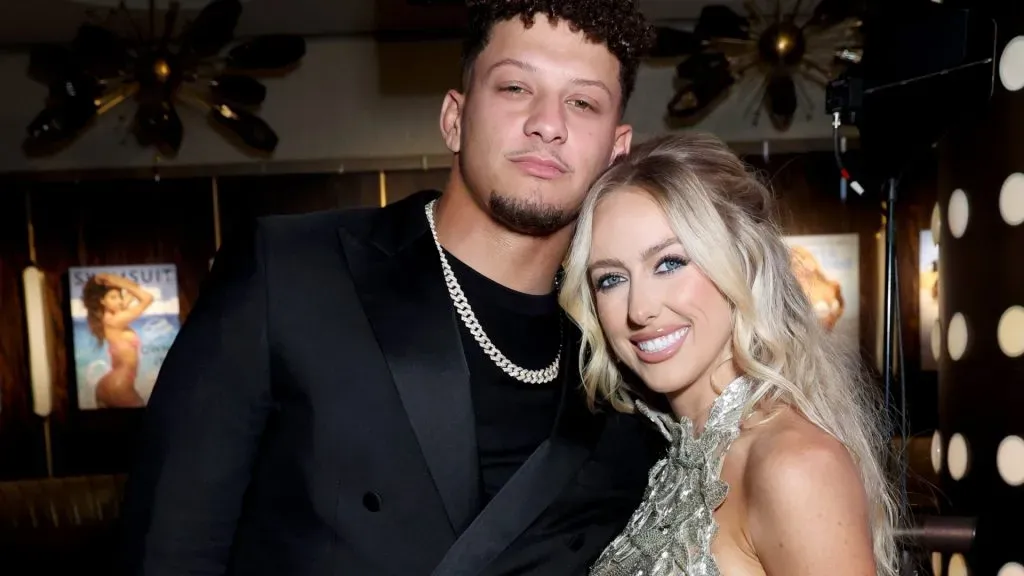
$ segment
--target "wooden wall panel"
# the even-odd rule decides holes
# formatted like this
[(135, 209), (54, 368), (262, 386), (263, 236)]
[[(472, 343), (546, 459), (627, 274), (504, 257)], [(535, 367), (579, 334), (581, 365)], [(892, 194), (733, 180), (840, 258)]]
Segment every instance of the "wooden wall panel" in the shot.
[(334, 209), (376, 206), (380, 206), (379, 173), (275, 175), (259, 176), (223, 177), (217, 180), (220, 220), (222, 238), (228, 238), (238, 223), (261, 216), (276, 214), (292, 214)]
[(448, 179), (450, 169), (446, 168), (438, 168), (440, 169), (400, 171), (388, 172), (386, 176), (386, 197), (389, 204), (397, 202), (416, 192), (430, 189), (443, 191)]
[(45, 474), (45, 462), (42, 429), (32, 411), (32, 400), (30, 386), (21, 275), (29, 260), (24, 197), (21, 189), (16, 183), (0, 180), (0, 479), (14, 479)]
[(141, 415), (141, 410), (110, 410), (79, 411), (72, 367), (70, 361), (70, 331), (65, 329), (69, 319), (66, 272), (69, 266), (80, 266), (173, 263), (178, 268), (180, 316), (186, 317), (196, 297), (214, 251), (212, 206), (210, 180), (166, 180), (94, 181), (79, 183), (34, 184), (30, 192), (39, 266), (47, 273), (49, 286), (49, 305), (56, 322), (55, 398), (52, 430), (55, 474), (62, 475), (123, 472), (129, 468)]

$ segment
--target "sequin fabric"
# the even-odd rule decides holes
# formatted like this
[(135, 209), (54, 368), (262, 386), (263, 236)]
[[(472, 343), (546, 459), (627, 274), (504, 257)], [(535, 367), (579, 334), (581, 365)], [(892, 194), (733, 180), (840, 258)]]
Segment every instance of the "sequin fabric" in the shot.
[(711, 544), (718, 528), (712, 514), (724, 501), (730, 487), (719, 478), (727, 450), (739, 434), (741, 419), (752, 389), (748, 379), (739, 377), (727, 386), (713, 404), (704, 430), (695, 438), (692, 423), (688, 418), (676, 419), (638, 402), (636, 408), (653, 422), (670, 443), (667, 454), (652, 467), (643, 500), (620, 535), (607, 546), (591, 569), (590, 576), (719, 576), (720, 572), (711, 552)]

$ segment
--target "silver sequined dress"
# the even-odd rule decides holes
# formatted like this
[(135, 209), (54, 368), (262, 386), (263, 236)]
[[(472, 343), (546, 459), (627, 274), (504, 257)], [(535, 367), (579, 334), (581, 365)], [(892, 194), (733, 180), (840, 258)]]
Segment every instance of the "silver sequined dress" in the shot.
[(637, 403), (638, 411), (651, 419), (671, 444), (666, 455), (652, 467), (643, 500), (620, 535), (609, 544), (591, 569), (590, 576), (719, 576), (720, 572), (710, 550), (711, 544), (718, 528), (712, 514), (725, 500), (729, 486), (719, 478), (727, 450), (739, 434), (743, 412), (753, 388), (746, 378), (740, 377), (728, 385), (714, 403), (704, 430), (694, 438), (692, 422), (686, 418), (676, 420), (672, 416), (654, 411), (642, 403)]

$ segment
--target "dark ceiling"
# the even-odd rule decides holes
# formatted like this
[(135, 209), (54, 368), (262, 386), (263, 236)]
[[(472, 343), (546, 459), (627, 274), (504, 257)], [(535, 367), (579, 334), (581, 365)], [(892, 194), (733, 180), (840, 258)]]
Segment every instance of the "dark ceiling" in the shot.
[[(272, 33), (287, 33), (311, 36), (364, 34), (377, 32), (408, 33), (458, 29), (462, 21), (462, 9), (459, 1), (445, 0), (243, 0), (244, 9), (236, 35), (243, 36)], [(0, 45), (14, 46), (27, 44), (70, 41), (81, 23), (88, 21), (106, 21), (106, 25), (128, 34), (134, 33), (128, 18), (123, 14), (109, 16), (120, 0), (0, 0)], [(707, 0), (640, 0), (641, 7), (652, 21), (693, 20)], [(125, 0), (135, 26), (147, 31), (150, 25), (149, 0)], [(206, 0), (180, 0), (184, 19), (191, 18), (206, 4)], [(159, 31), (169, 0), (153, 0), (157, 8), (155, 22)], [(741, 0), (726, 0), (714, 3), (742, 6)]]

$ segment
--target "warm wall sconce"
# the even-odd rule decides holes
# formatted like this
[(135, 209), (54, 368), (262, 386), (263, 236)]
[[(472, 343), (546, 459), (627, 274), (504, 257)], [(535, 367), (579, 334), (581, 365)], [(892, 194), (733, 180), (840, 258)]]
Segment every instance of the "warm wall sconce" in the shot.
[(29, 266), (23, 271), (22, 275), (28, 344), (29, 363), (34, 414), (46, 419), (52, 411), (52, 369), (49, 355), (53, 342), (49, 328), (49, 319), (44, 302), (45, 286), (45, 276), (36, 266)]

